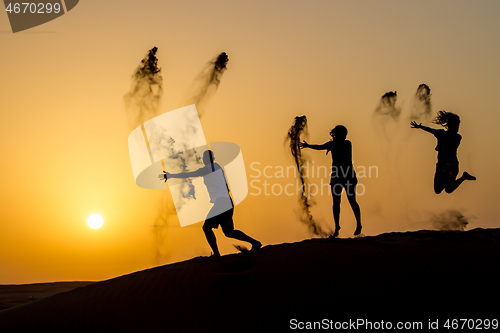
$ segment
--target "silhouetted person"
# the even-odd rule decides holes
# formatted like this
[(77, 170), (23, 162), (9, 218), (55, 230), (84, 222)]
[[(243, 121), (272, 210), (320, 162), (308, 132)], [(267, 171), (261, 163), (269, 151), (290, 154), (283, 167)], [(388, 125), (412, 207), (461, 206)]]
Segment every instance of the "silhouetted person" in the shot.
[(214, 204), (209, 212), (202, 228), (209, 244), (213, 251), (213, 255), (217, 257), (220, 256), (215, 235), (212, 229), (216, 228), (220, 225), (225, 236), (247, 242), (253, 245), (251, 250), (259, 249), (262, 245), (260, 242), (250, 237), (241, 231), (234, 229), (233, 218), (234, 206), (226, 181), (223, 169), (216, 163), (214, 163), (215, 158), (212, 150), (206, 150), (203, 155), (203, 161), (205, 166), (195, 171), (175, 174), (171, 174), (164, 171), (164, 174), (160, 174), (159, 178), (166, 180), (170, 178), (180, 178), (203, 177), (210, 197), (210, 202)]
[(312, 145), (304, 141), (300, 144), (301, 148), (310, 148), (316, 150), (326, 150), (332, 154), (332, 170), (330, 183), (333, 200), (333, 215), (335, 223), (335, 230), (334, 237), (338, 236), (340, 228), (340, 207), (342, 190), (345, 189), (346, 194), (356, 219), (357, 225), (354, 235), (359, 235), (362, 229), (360, 209), (356, 199), (356, 193), (357, 177), (352, 162), (352, 146), (350, 141), (345, 139), (348, 132), (346, 127), (342, 125), (337, 125), (330, 133), (332, 140), (320, 145)]
[(442, 193), (443, 189), (448, 193), (451, 193), (466, 180), (476, 180), (476, 178), (465, 171), (460, 178), (456, 179), (459, 172), (459, 164), (457, 156), (457, 150), (462, 138), (458, 132), (460, 123), (460, 117), (454, 113), (443, 111), (439, 111), (433, 123), (441, 125), (447, 129), (435, 129), (424, 126), (413, 121), (410, 123), (412, 128), (419, 128), (432, 134), (437, 138), (437, 145), (435, 149), (438, 153), (434, 183), (434, 190), (436, 194)]

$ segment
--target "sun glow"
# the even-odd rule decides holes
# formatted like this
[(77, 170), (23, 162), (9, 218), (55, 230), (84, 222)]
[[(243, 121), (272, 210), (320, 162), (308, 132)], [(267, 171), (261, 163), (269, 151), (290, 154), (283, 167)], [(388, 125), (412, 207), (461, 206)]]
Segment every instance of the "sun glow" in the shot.
[(103, 224), (103, 218), (98, 214), (93, 214), (89, 216), (87, 220), (87, 224), (88, 224), (90, 228), (95, 229), (99, 229)]

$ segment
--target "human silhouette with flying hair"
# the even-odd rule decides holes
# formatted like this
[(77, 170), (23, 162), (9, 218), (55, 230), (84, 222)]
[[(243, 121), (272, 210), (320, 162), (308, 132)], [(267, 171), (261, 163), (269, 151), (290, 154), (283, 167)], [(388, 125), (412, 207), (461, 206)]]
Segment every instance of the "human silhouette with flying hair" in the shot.
[(340, 229), (340, 207), (342, 190), (345, 189), (347, 197), (356, 219), (357, 226), (354, 235), (360, 235), (362, 229), (360, 207), (356, 200), (356, 193), (357, 177), (352, 162), (352, 145), (350, 141), (346, 139), (348, 132), (347, 128), (342, 125), (337, 125), (330, 133), (332, 140), (320, 145), (312, 145), (304, 141), (300, 144), (300, 148), (310, 148), (316, 150), (326, 150), (332, 154), (332, 170), (330, 183), (333, 200), (333, 214), (335, 225), (335, 231), (333, 237), (337, 237)]
[(209, 244), (213, 251), (213, 256), (218, 257), (220, 256), (213, 228), (217, 229), (219, 224), (226, 237), (237, 239), (252, 244), (251, 250), (256, 250), (261, 248), (262, 244), (239, 230), (235, 230), (233, 220), (234, 205), (230, 193), (225, 177), (224, 171), (219, 164), (214, 163), (215, 157), (211, 150), (206, 150), (203, 155), (203, 161), (205, 166), (195, 171), (172, 174), (164, 171), (159, 177), (161, 179), (180, 178), (203, 177), (210, 197), (210, 202), (214, 204), (209, 212), (202, 228)]
[(414, 120), (410, 124), (412, 128), (421, 129), (434, 135), (437, 139), (437, 145), (434, 149), (438, 152), (434, 182), (434, 190), (437, 195), (444, 190), (448, 193), (452, 193), (456, 189), (466, 180), (476, 180), (476, 178), (465, 171), (460, 178), (456, 178), (459, 172), (459, 162), (457, 156), (457, 150), (460, 144), (462, 137), (458, 132), (460, 123), (460, 117), (453, 113), (445, 111), (439, 111), (432, 123), (441, 125), (447, 129), (435, 129), (418, 124)]

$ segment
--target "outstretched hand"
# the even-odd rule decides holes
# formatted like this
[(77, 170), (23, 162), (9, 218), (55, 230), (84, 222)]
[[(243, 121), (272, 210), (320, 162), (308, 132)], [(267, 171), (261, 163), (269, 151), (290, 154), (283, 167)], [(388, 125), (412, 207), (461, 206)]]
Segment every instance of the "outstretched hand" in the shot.
[(158, 178), (165, 181), (166, 182), (168, 178), (172, 177), (171, 176), (168, 172), (164, 171), (163, 172), (163, 173), (158, 175)]
[(302, 143), (301, 141), (299, 144), (299, 148), (308, 148), (309, 146), (309, 145), (304, 139)]
[(411, 128), (421, 128), (422, 126), (422, 124), (421, 123), (417, 124), (415, 121), (411, 121), (410, 126), (411, 124)]

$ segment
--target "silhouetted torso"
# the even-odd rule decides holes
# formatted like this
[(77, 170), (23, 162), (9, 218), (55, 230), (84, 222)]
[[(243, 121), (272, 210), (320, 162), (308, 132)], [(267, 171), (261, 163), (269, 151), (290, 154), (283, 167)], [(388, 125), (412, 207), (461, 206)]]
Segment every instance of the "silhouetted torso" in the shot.
[(350, 140), (337, 140), (328, 141), (327, 146), (328, 152), (330, 152), (332, 156), (332, 166), (352, 166), (352, 146)]
[(435, 150), (438, 151), (438, 160), (449, 158), (457, 158), (457, 150), (460, 144), (462, 138), (460, 134), (447, 131), (442, 129), (439, 129), (434, 131), (433, 135), (437, 138), (438, 142)]
[(229, 194), (229, 190), (226, 182), (224, 172), (220, 165), (216, 163), (207, 164), (204, 168), (208, 169), (209, 173), (203, 176), (204, 182), (206, 186), (210, 196), (210, 202), (214, 203), (217, 198), (230, 198)]

